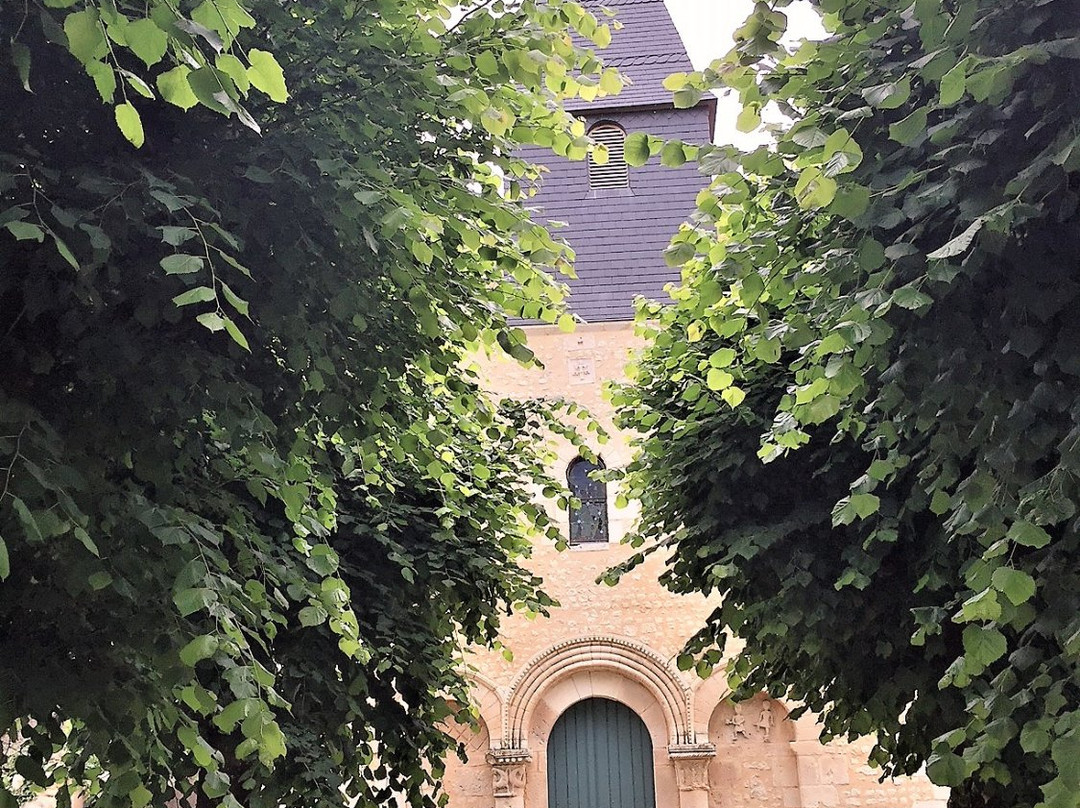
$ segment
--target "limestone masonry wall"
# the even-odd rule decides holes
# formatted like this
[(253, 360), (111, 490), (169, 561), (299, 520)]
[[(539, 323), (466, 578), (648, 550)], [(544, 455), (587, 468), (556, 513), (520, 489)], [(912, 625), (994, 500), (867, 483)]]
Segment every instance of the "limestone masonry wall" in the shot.
[[(615, 491), (608, 487), (610, 543), (559, 550), (546, 542), (538, 545), (528, 566), (544, 578), (545, 588), (561, 605), (547, 618), (530, 619), (517, 615), (505, 621), (502, 638), (514, 659), (483, 651), (473, 653), (475, 701), (482, 717), (480, 734), (456, 725), (451, 731), (465, 743), (470, 761), (448, 760), (445, 784), (450, 808), (547, 808), (547, 738), (558, 717), (575, 702), (594, 697), (613, 699), (629, 706), (643, 721), (651, 738), (657, 808), (822, 808), (836, 806), (907, 808), (940, 808), (948, 795), (921, 777), (879, 783), (878, 773), (866, 764), (868, 743), (820, 745), (813, 716), (791, 722), (785, 706), (763, 695), (743, 704), (730, 703), (722, 673), (704, 681), (675, 669), (674, 659), (685, 640), (699, 627), (715, 603), (670, 594), (656, 582), (664, 560), (654, 556), (612, 588), (594, 583), (598, 575), (633, 551), (619, 542), (636, 519), (635, 508), (615, 509)], [(544, 325), (528, 329), (530, 344), (546, 368), (529, 371), (502, 357), (479, 360), (490, 391), (508, 397), (564, 396), (588, 407), (613, 436), (607, 444), (593, 446), (609, 468), (629, 461), (631, 449), (625, 437), (614, 430), (611, 407), (602, 394), (604, 380), (620, 379), (637, 343), (631, 322), (581, 325), (572, 335)], [(561, 445), (556, 473), (561, 475), (575, 456), (570, 445)], [(566, 530), (567, 516), (548, 507)]]

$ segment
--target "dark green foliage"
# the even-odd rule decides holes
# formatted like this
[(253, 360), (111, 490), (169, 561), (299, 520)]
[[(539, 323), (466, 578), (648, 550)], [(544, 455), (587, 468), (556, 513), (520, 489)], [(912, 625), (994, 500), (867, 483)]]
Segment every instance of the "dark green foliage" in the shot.
[[(577, 27), (601, 43), (611, 34), (576, 4), (480, 8), (448, 30), (449, 6), (436, 0), (170, 3), (171, 22), (156, 15), (166, 4), (71, 1), (0, 4), (0, 732), (23, 741), (11, 754), (20, 777), (44, 788), (58, 782), (61, 804), (83, 789), (97, 806), (161, 804), (191, 791), (199, 804), (385, 806), (394, 792), (416, 804), (432, 805), (440, 757), (448, 742), (436, 724), (448, 715), (446, 697), (466, 701), (457, 665), (462, 647), (494, 640), (499, 615), (510, 608), (542, 610), (549, 602), (518, 563), (531, 535), (556, 532), (526, 493), (547, 480), (541, 454), (545, 433), (579, 414), (574, 406), (490, 402), (462, 359), (487, 348), (532, 357), (506, 315), (560, 318), (560, 292), (546, 270), (565, 270), (570, 256), (519, 205), (519, 181), (529, 172), (512, 154), (523, 142), (584, 156), (588, 143), (559, 102), (587, 88), (619, 88), (612, 72), (601, 81), (595, 58), (571, 45), (566, 30)], [(273, 74), (270, 53), (284, 66), (288, 103), (271, 103), (253, 92), (245, 99), (249, 127), (213, 92), (187, 112), (168, 80), (160, 98), (133, 98), (143, 138), (131, 138), (131, 122), (102, 102), (76, 38), (59, 33), (75, 13), (111, 19), (105, 55), (91, 54), (140, 76), (155, 56), (162, 68), (203, 58), (231, 34), (224, 18), (197, 30), (199, 51), (184, 31), (212, 10), (251, 14), (251, 26), (222, 48)], [(285, 101), (270, 74), (267, 97)]]
[(773, 100), (795, 120), (770, 151), (709, 150), (700, 157), (705, 170), (717, 175), (694, 221), (676, 236), (671, 253), (687, 268), (672, 308), (645, 307), (653, 338), (635, 386), (618, 392), (626, 424), (643, 428), (642, 455), (630, 472), (631, 491), (645, 503), (640, 541), (675, 549), (665, 581), (675, 591), (719, 592), (724, 600), (682, 661), (709, 669), (729, 633), (746, 640), (729, 673), (746, 694), (763, 688), (802, 702), (824, 716), (824, 737), (876, 735), (872, 758), (888, 773), (912, 773), (925, 763), (933, 780), (953, 787), (954, 806), (1080, 806), (1080, 534), (1076, 520), (1080, 469), (1080, 195), (1080, 5), (1071, 0), (880, 3), (828, 0), (821, 5), (833, 37), (786, 55), (774, 46), (787, 21), (776, 7), (758, 6), (726, 60), (700, 75), (677, 77), (671, 88), (694, 93), (719, 83), (739, 91), (752, 126), (762, 105)]

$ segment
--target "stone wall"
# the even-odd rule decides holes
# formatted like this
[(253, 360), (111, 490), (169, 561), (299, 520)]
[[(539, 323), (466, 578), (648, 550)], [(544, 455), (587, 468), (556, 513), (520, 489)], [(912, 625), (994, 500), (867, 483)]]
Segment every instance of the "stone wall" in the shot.
[[(821, 746), (812, 716), (791, 722), (786, 706), (763, 695), (738, 705), (731, 703), (722, 673), (705, 680), (676, 670), (673, 659), (715, 605), (702, 597), (673, 596), (656, 582), (664, 560), (654, 556), (612, 588), (594, 583), (598, 575), (634, 551), (618, 542), (632, 526), (636, 515), (633, 505), (617, 510), (612, 488), (608, 489), (611, 544), (577, 546), (561, 552), (545, 542), (538, 545), (528, 566), (544, 578), (545, 589), (561, 603), (548, 618), (527, 619), (519, 614), (505, 620), (502, 638), (514, 658), (486, 652), (474, 653), (476, 702), (483, 720), (480, 735), (459, 727), (470, 753), (469, 764), (448, 760), (446, 782), (450, 808), (547, 808), (546, 740), (553, 724), (570, 705), (589, 697), (611, 698), (630, 706), (643, 720), (651, 736), (658, 808), (822, 808), (834, 806), (940, 808), (946, 796), (922, 777), (882, 783), (866, 763), (867, 744)], [(529, 328), (530, 345), (546, 368), (529, 371), (503, 358), (478, 359), (491, 392), (511, 397), (566, 396), (588, 407), (613, 436), (608, 444), (593, 446), (610, 468), (628, 462), (632, 448), (613, 428), (611, 408), (602, 394), (604, 380), (623, 378), (629, 355), (638, 343), (629, 322), (585, 325), (569, 336), (549, 326)], [(576, 456), (569, 445), (558, 445), (559, 475)], [(548, 501), (549, 510), (566, 529), (566, 517)]]

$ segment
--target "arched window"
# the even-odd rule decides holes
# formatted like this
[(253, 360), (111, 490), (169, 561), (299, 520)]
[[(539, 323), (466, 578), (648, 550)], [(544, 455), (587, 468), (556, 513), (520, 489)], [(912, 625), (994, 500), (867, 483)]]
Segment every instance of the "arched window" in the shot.
[(597, 465), (580, 456), (569, 465), (567, 472), (568, 487), (573, 497), (580, 502), (580, 506), (575, 508), (572, 502), (569, 513), (570, 545), (588, 543), (603, 543), (608, 541), (607, 491), (605, 482), (590, 477), (591, 472), (602, 469), (604, 465)]
[(592, 189), (619, 188), (629, 187), (628, 168), (625, 158), (624, 149), (626, 133), (617, 123), (597, 123), (587, 134), (597, 142), (604, 145), (608, 153), (608, 159), (606, 163), (601, 164), (594, 161), (591, 152), (588, 159), (589, 184)]

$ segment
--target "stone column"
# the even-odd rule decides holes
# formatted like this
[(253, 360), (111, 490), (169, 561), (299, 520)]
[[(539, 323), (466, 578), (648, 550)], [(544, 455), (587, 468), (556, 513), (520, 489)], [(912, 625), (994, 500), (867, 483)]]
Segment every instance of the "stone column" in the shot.
[(709, 786), (708, 771), (709, 765), (716, 754), (715, 746), (711, 743), (694, 743), (668, 746), (669, 756), (675, 768), (679, 794), (679, 808), (709, 808)]
[(490, 751), (486, 758), (492, 767), (495, 808), (524, 808), (527, 765), (532, 760), (528, 750), (520, 748), (504, 748)]

